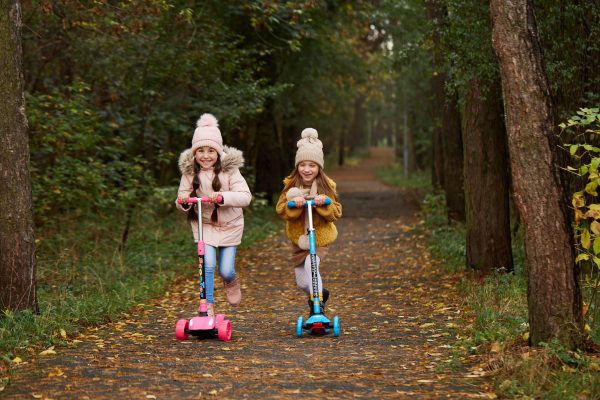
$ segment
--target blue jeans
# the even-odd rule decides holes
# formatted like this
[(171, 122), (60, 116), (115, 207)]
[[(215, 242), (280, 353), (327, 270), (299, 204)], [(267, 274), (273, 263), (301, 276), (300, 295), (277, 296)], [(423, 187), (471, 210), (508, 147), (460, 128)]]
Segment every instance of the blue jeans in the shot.
[(219, 275), (226, 281), (232, 281), (235, 277), (235, 262), (236, 246), (224, 247), (217, 248), (206, 244), (205, 247), (205, 280), (206, 298), (208, 303), (214, 303), (214, 281), (215, 271), (217, 264), (217, 250), (218, 248), (219, 264)]

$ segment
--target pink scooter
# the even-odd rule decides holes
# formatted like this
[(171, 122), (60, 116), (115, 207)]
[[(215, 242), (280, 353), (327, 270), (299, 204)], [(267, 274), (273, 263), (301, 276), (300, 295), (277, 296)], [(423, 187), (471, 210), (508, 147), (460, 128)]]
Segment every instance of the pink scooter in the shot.
[[(202, 203), (208, 203), (212, 200), (207, 197), (192, 197), (183, 202), (178, 199), (178, 203), (183, 204), (197, 204), (198, 224), (198, 240), (197, 247), (199, 275), (200, 297), (199, 316), (195, 316), (188, 320), (183, 318), (176, 323), (176, 328), (175, 335), (177, 339), (182, 340), (188, 339), (190, 335), (202, 338), (212, 338), (217, 336), (219, 340), (226, 341), (231, 341), (232, 331), (231, 321), (226, 320), (224, 314), (217, 314), (213, 317), (208, 315), (205, 288), (205, 265), (204, 261), (205, 251), (205, 244), (203, 240), (202, 217)], [(222, 197), (218, 196), (217, 202), (222, 202)]]

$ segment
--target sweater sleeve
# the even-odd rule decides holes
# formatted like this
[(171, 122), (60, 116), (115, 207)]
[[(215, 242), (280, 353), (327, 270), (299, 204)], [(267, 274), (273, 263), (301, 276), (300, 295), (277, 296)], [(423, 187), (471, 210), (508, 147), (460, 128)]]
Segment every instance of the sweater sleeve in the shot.
[[(182, 175), (178, 191), (177, 198), (185, 198), (190, 197), (190, 193), (192, 192), (193, 187), (192, 183), (193, 177), (189, 175)], [(185, 212), (189, 211), (189, 207), (186, 209), (180, 204), (175, 201), (176, 207), (178, 210)]]
[(333, 222), (341, 218), (342, 214), (342, 207), (341, 203), (331, 198), (331, 204), (323, 206), (315, 207), (316, 212), (324, 219), (328, 222)]
[(239, 207), (246, 207), (250, 204), (252, 197), (250, 190), (240, 171), (237, 168), (230, 176), (229, 191), (221, 191), (223, 198), (223, 202), (222, 206)]
[(279, 217), (285, 220), (296, 220), (301, 216), (303, 212), (303, 208), (290, 208), (287, 206), (288, 200), (286, 196), (287, 192), (282, 192), (276, 206), (276, 211)]

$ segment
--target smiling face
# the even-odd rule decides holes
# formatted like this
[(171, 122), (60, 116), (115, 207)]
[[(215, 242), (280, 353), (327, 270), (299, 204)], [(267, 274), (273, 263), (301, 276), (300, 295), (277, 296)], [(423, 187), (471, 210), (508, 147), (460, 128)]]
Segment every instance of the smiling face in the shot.
[(303, 161), (299, 163), (297, 168), (304, 185), (311, 185), (314, 180), (319, 172), (319, 165), (311, 161)]
[(213, 148), (208, 146), (205, 146), (198, 148), (195, 154), (195, 158), (198, 163), (202, 169), (207, 169), (213, 167), (216, 162), (218, 158), (218, 152)]

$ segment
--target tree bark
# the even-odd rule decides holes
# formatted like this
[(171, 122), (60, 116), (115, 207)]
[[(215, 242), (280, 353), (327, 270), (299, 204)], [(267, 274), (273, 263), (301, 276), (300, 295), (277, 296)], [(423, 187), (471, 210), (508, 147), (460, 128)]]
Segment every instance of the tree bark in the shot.
[(505, 106), (507, 132), (515, 199), (524, 225), (526, 262), (528, 269), (528, 301), (530, 332), (530, 342), (534, 345), (556, 338), (569, 348), (577, 348), (583, 344), (582, 298), (579, 280), (579, 270), (574, 261), (573, 239), (564, 201), (564, 192), (556, 162), (555, 123), (548, 82), (543, 66), (543, 61), (532, 4), (530, 0), (490, 0), (490, 9), (492, 24), (492, 43), (499, 61)]
[(0, 2), (0, 189), (0, 274), (0, 309), (20, 310), (27, 309), (37, 310), (35, 271), (36, 269), (31, 186), (29, 167), (30, 160), (29, 155), (28, 130), (23, 87), (20, 3), (16, 0)]
[[(441, 116), (437, 115), (433, 115), (432, 118), (433, 124), (432, 147), (432, 183), (435, 188), (445, 188), (446, 184), (444, 180), (444, 162), (443, 139), (442, 141), (443, 134)], [(445, 74), (441, 73), (436, 73), (431, 79), (432, 90), (434, 99), (432, 108), (433, 114), (444, 108), (445, 90)]]
[(465, 221), (465, 203), (464, 188), (463, 165), (463, 149), (460, 114), (458, 107), (458, 94), (454, 93), (452, 96), (447, 97), (443, 108), (442, 126), (443, 158), (443, 179), (449, 218), (458, 221)]
[(465, 221), (464, 191), (463, 182), (463, 157), (460, 114), (458, 108), (458, 97), (456, 93), (448, 96), (446, 89), (446, 83), (449, 78), (446, 73), (442, 51), (443, 45), (440, 33), (440, 28), (447, 24), (447, 10), (443, 2), (439, 0), (426, 0), (425, 3), (429, 19), (434, 27), (432, 38), (433, 42), (433, 63), (435, 70), (431, 80), (432, 89), (434, 98), (433, 103), (433, 112), (442, 114), (433, 116), (433, 125), (434, 129), (432, 146), (433, 154), (432, 182), (434, 187), (438, 185), (445, 191), (449, 219)]
[(467, 266), (475, 270), (482, 276), (488, 275), (495, 270), (509, 272), (513, 270), (513, 262), (511, 246), (508, 159), (506, 144), (506, 137), (499, 79), (483, 96), (479, 83), (473, 79), (469, 84), (467, 93), (464, 100), (463, 120), (464, 174), (466, 217), (466, 250)]

